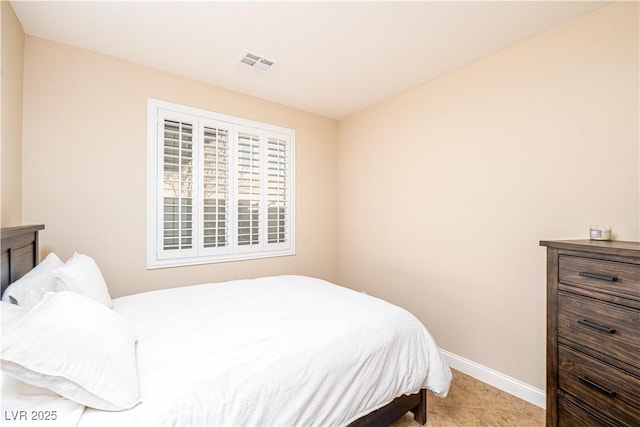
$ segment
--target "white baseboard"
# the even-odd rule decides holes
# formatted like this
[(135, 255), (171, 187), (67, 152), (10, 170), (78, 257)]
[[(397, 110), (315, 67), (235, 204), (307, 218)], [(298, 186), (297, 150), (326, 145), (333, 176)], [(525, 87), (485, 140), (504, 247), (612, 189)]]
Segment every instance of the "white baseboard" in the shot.
[(545, 392), (542, 390), (477, 363), (442, 349), (440, 350), (450, 367), (490, 385), (544, 409), (545, 407)]

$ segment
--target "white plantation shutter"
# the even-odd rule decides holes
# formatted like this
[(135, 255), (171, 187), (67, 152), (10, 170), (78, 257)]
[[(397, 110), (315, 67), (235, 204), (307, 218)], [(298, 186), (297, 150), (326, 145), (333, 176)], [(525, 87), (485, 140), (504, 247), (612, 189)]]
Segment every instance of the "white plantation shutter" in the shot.
[(230, 201), (229, 197), (230, 181), (230, 130), (224, 126), (220, 126), (210, 122), (204, 126), (202, 146), (203, 150), (202, 183), (202, 231), (204, 248), (224, 248), (230, 246), (229, 233), (229, 209)]
[(193, 247), (193, 199), (194, 177), (193, 122), (188, 120), (163, 118), (162, 123), (162, 135), (161, 139), (162, 147), (162, 236), (162, 251), (175, 251), (182, 254), (190, 254)]
[(289, 162), (289, 143), (287, 139), (281, 136), (273, 135), (267, 135), (266, 143), (267, 151), (267, 184), (267, 244), (282, 244), (287, 242), (288, 238), (288, 230), (287, 226), (288, 222), (290, 204), (288, 203), (289, 195), (289, 187), (290, 179), (288, 166)]
[(237, 140), (237, 241), (238, 246), (260, 245), (260, 219), (262, 186), (261, 177), (262, 173), (261, 156), (261, 136), (257, 133), (247, 129), (243, 129), (238, 133)]
[(292, 130), (157, 101), (149, 100), (149, 127), (148, 268), (276, 256), (295, 254), (294, 181), (294, 134)]

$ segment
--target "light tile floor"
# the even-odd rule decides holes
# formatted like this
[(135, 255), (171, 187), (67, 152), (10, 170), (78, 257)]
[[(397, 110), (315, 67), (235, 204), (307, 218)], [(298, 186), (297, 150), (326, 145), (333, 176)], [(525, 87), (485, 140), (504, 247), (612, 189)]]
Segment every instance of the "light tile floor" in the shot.
[[(431, 427), (545, 427), (545, 413), (543, 409), (477, 380), (456, 370), (452, 370), (454, 378), (447, 398), (441, 399), (429, 393), (428, 400), (428, 421), (426, 426)], [(391, 427), (416, 427), (420, 426), (410, 413), (394, 423)]]

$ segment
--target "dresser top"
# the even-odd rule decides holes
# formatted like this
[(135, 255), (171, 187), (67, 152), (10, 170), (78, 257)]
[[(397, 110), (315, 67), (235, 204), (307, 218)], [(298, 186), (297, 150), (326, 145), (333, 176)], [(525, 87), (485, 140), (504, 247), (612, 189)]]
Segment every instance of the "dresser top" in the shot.
[(596, 240), (582, 239), (580, 240), (560, 240), (540, 241), (540, 245), (553, 248), (602, 253), (615, 255), (640, 256), (640, 242), (611, 240), (612, 241), (602, 241)]

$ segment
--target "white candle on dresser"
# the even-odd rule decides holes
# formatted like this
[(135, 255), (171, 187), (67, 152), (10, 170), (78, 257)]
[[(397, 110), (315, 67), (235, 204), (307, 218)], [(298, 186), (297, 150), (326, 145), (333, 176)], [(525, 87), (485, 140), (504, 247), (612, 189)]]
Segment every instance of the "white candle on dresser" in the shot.
[(611, 226), (594, 225), (590, 227), (590, 240), (611, 240)]

